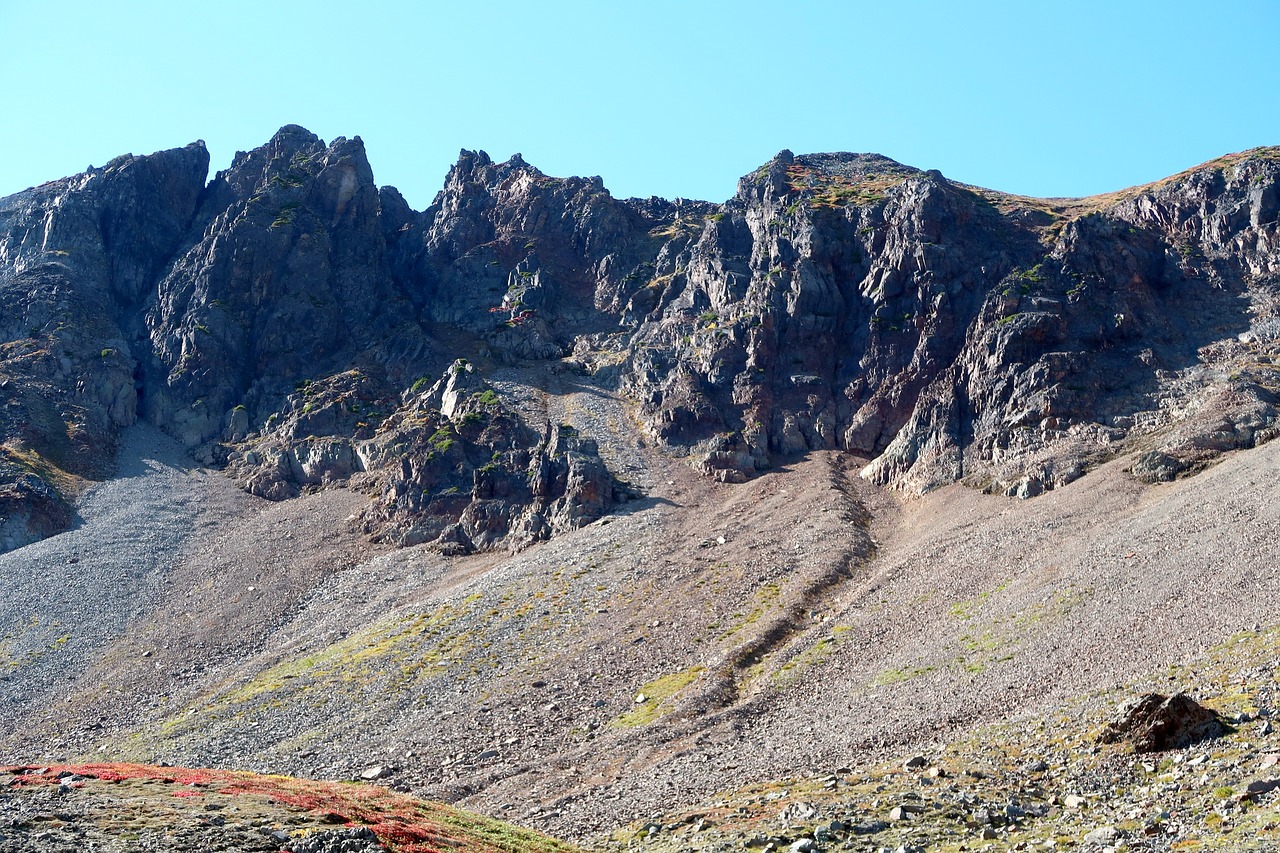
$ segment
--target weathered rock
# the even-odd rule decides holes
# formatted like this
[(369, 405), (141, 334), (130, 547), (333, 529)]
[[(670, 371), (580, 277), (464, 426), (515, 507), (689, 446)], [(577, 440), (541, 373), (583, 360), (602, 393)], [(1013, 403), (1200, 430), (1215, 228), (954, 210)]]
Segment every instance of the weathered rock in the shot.
[(0, 397), (0, 443), (10, 448), (0, 469), (4, 521), (0, 523), (0, 548), (7, 550), (64, 529), (72, 517), (64, 501), (71, 476), (100, 478), (112, 472), (116, 430), (135, 421), (137, 407), (134, 374), (138, 352), (136, 334), (144, 301), (166, 262), (179, 245), (197, 205), (209, 159), (202, 142), (144, 157), (125, 155), (81, 175), (50, 182), (0, 200)]
[[(615, 482), (600, 459), (595, 442), (580, 436), (572, 426), (546, 424), (540, 437), (507, 409), (491, 387), (472, 375), (472, 365), (459, 360), (446, 371), (446, 376), (386, 418), (369, 438), (354, 443), (354, 451), (363, 472), (356, 486), (377, 494), (373, 504), (361, 514), (361, 525), (377, 538), (406, 545), (435, 541), (447, 554), (456, 555), (505, 543), (516, 548), (589, 523), (628, 496), (626, 490)], [(450, 416), (435, 406), (448, 408)]]
[(1142, 753), (1184, 748), (1202, 740), (1223, 735), (1226, 731), (1216, 712), (1201, 706), (1185, 694), (1179, 693), (1169, 697), (1152, 693), (1134, 699), (1122, 708), (1117, 718), (1105, 728), (1098, 738), (1101, 743), (1129, 742), (1135, 752)]
[[(588, 437), (513, 421), (488, 434), (463, 428), (483, 379), (468, 367), (421, 391), (461, 356), (481, 364), (573, 356), (557, 368), (593, 372), (633, 400), (648, 435), (719, 481), (741, 482), (789, 455), (838, 448), (868, 460), (864, 477), (917, 492), (960, 480), (999, 494), (1029, 499), (1069, 482), (1116, 453), (1136, 452), (1132, 473), (1147, 483), (1193, 474), (1230, 450), (1255, 446), (1280, 434), (1271, 363), (1280, 356), (1280, 166), (1270, 149), (1224, 158), (1159, 184), (1111, 197), (1045, 204), (973, 188), (870, 154), (781, 154), (744, 179), (727, 203), (613, 199), (598, 178), (549, 178), (518, 157), (496, 164), (482, 152), (462, 152), (431, 208), (416, 214), (393, 188), (377, 188), (360, 139), (325, 141), (290, 125), (203, 185), (209, 159), (202, 146), (132, 157), (0, 201), (0, 442), (38, 456), (0, 474), (0, 486), (30, 474), (61, 495), (63, 476), (106, 477), (117, 429), (142, 416), (183, 440), (202, 463), (223, 464), (253, 493), (279, 500), (306, 490), (355, 483), (378, 497), (362, 521), (373, 534), (400, 543), (433, 541), (453, 553), (536, 540), (599, 516), (620, 496)], [(35, 487), (9, 493), (0, 547), (13, 547), (70, 523)], [(428, 446), (439, 429), (458, 433), (453, 450)]]
[(1240, 790), (1236, 796), (1236, 800), (1252, 800), (1276, 790), (1280, 788), (1280, 778), (1270, 778), (1264, 779), (1254, 780), (1248, 783)]
[(287, 853), (385, 853), (386, 848), (378, 842), (377, 837), (368, 827), (349, 827), (343, 828), (320, 830), (300, 839), (291, 839), (285, 842), (281, 849)]
[(1109, 826), (1104, 826), (1092, 830), (1085, 835), (1083, 840), (1086, 844), (1102, 846), (1113, 844), (1119, 837), (1119, 832), (1115, 827)]

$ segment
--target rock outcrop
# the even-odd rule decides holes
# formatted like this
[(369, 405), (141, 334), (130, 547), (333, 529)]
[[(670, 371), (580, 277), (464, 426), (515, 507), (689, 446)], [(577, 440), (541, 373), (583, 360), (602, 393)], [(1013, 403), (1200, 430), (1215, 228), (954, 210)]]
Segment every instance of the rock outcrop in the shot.
[(136, 355), (143, 305), (192, 221), (207, 171), (208, 156), (202, 142), (183, 148), (141, 157), (124, 155), (99, 168), (0, 199), (0, 435), (5, 457), (0, 467), (0, 548), (11, 549), (64, 529), (72, 517), (68, 503), (78, 479), (104, 477), (112, 471), (116, 431), (137, 418)]
[(586, 435), (523, 418), (483, 377), (500, 364), (553, 361), (633, 400), (648, 437), (720, 481), (740, 482), (783, 459), (814, 449), (839, 449), (866, 459), (865, 478), (917, 492), (956, 482), (1027, 498), (1074, 480), (1105, 459), (1134, 452), (1133, 476), (1152, 483), (1196, 472), (1224, 452), (1274, 438), (1280, 358), (1280, 152), (1267, 148), (1223, 158), (1157, 184), (1084, 200), (1034, 200), (975, 188), (871, 154), (781, 154), (747, 177), (727, 203), (612, 198), (599, 178), (550, 178), (516, 156), (504, 163), (464, 150), (432, 206), (415, 213), (394, 188), (377, 186), (359, 138), (328, 143), (293, 125), (204, 184), (209, 160), (203, 146), (131, 157), (0, 200), (0, 434), (6, 453), (0, 469), (0, 547), (13, 548), (69, 525), (78, 484), (108, 475), (116, 431), (141, 417), (179, 437), (204, 464), (226, 465), (248, 491), (274, 500), (337, 484), (368, 491), (371, 502), (359, 523), (373, 535), (400, 543), (435, 541), (452, 550), (522, 544), (598, 517), (623, 496)]
[(1134, 699), (1123, 707), (1114, 721), (1106, 727), (1098, 738), (1099, 743), (1128, 742), (1136, 753), (1146, 753), (1185, 748), (1202, 740), (1223, 735), (1228, 731), (1215, 712), (1202, 706), (1182, 692), (1169, 696), (1151, 693)]
[(1193, 468), (1227, 449), (1251, 446), (1275, 435), (1274, 380), (1277, 266), (1275, 192), (1280, 166), (1273, 148), (1208, 165), (1159, 185), (1109, 197), (1063, 203), (1015, 198), (968, 187), (870, 155), (780, 155), (741, 186), (680, 262), (679, 294), (641, 325), (629, 364), (628, 388), (643, 404), (646, 424), (657, 438), (701, 454), (703, 467), (735, 480), (776, 458), (812, 449), (842, 449), (871, 459), (865, 477), (918, 491), (958, 481), (1029, 497), (1080, 477), (1089, 467), (1139, 442), (1161, 443), (1158, 478)]

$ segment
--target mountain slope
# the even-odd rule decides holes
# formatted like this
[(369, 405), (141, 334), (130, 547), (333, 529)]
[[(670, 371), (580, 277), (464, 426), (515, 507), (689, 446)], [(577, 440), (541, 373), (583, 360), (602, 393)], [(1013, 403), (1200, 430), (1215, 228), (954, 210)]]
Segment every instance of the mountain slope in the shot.
[(390, 783), (581, 839), (751, 781), (832, 774), (1146, 677), (1272, 615), (1278, 599), (1275, 416), (1278, 152), (1265, 148), (1213, 162), (1161, 183), (1091, 200), (1031, 200), (966, 186), (871, 154), (780, 155), (744, 180), (726, 204), (612, 199), (598, 179), (549, 178), (524, 162), (464, 151), (430, 209), (413, 212), (392, 188), (377, 188), (358, 140), (323, 141), (292, 126), (203, 185), (203, 147), (132, 158), (0, 202), (0, 295), (10, 322), (0, 369), (5, 408), (0, 623), (0, 756), (17, 765), (93, 756), (348, 779), (376, 762)]

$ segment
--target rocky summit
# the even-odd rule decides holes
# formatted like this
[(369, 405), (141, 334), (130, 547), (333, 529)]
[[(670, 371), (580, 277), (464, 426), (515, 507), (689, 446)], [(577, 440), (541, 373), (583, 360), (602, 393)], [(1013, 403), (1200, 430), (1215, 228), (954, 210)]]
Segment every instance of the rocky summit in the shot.
[[(705, 805), (687, 824), (742, 823), (740, 834), (695, 831), (669, 849), (913, 849), (912, 826), (927, 845), (1028, 849), (1037, 822), (1082, 809), (1029, 793), (985, 792), (1042, 804), (978, 822), (964, 789), (951, 792), (959, 836), (924, 832), (918, 792), (951, 777), (908, 767), (914, 801), (878, 772), (907, 753), (954, 750), (983, 725), (1064, 714), (1084, 723), (1120, 706), (1200, 715), (1195, 737), (1164, 737), (1164, 722), (1128, 722), (1080, 749), (1178, 754), (1241, 735), (1197, 680), (1193, 664), (1233, 637), (1267, 637), (1280, 596), (1275, 436), (1280, 433), (1280, 147), (1231, 154), (1156, 183), (1083, 199), (1036, 199), (975, 187), (874, 154), (779, 152), (722, 203), (613, 198), (600, 178), (551, 178), (523, 160), (463, 151), (425, 212), (376, 182), (360, 138), (324, 140), (291, 125), (211, 178), (204, 144), (113, 161), (0, 200), (0, 701), (0, 754), (15, 793), (0, 795), (0, 833), (35, 851), (30, 826), (78, 823), (41, 817), (50, 764), (80, 774), (87, 760), (174, 764), (359, 779), (461, 804), (598, 847), (667, 844), (675, 807)], [(1142, 844), (1236, 850), (1230, 829), (1249, 808), (1275, 808), (1272, 788), (1258, 789), (1217, 822), (1156, 820)], [(410, 849), (368, 822), (344, 818), (349, 834), (298, 823), (295, 849)], [(1107, 824), (1041, 832), (1040, 842), (1117, 849), (1138, 831), (1111, 814)], [(833, 814), (824, 835), (756, 831), (755, 805), (776, 802), (783, 824)], [(1253, 721), (1275, 712), (1269, 692), (1223, 699)], [(787, 796), (784, 780), (824, 801), (858, 784), (857, 804), (814, 806)], [(1166, 808), (1154, 782), (1137, 811)], [(744, 787), (779, 783), (780, 797)]]

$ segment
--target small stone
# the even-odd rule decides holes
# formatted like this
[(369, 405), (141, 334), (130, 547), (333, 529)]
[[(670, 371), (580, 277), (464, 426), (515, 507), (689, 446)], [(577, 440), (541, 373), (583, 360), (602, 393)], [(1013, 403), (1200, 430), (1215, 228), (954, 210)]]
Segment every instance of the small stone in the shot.
[(980, 836), (983, 840), (992, 840), (998, 837), (995, 829), (990, 826), (986, 826), (981, 829)]
[(1027, 763), (1022, 767), (1023, 772), (1028, 773), (1042, 773), (1048, 769), (1047, 763), (1042, 760), (1037, 759)]
[(1119, 835), (1118, 830), (1112, 826), (1104, 826), (1095, 829), (1086, 834), (1083, 839), (1085, 843), (1100, 845), (1111, 845), (1116, 841)]
[(635, 704), (642, 704), (646, 703), (650, 698), (643, 693), (638, 693), (635, 698), (634, 701)]
[(814, 853), (818, 849), (813, 839), (806, 838), (802, 838), (789, 845), (788, 850), (792, 853)]
[(386, 766), (380, 765), (368, 766), (359, 774), (359, 778), (365, 781), (372, 781), (386, 777), (392, 774), (393, 770)]
[(1087, 801), (1085, 797), (1075, 794), (1066, 796), (1063, 800), (1063, 805), (1069, 809), (1080, 809), (1084, 807)]
[(812, 804), (805, 802), (794, 802), (784, 808), (779, 816), (784, 824), (796, 824), (809, 821), (816, 817), (818, 812), (817, 808)]
[(924, 756), (917, 755), (904, 762), (903, 766), (906, 771), (914, 770), (925, 767), (928, 763)]

